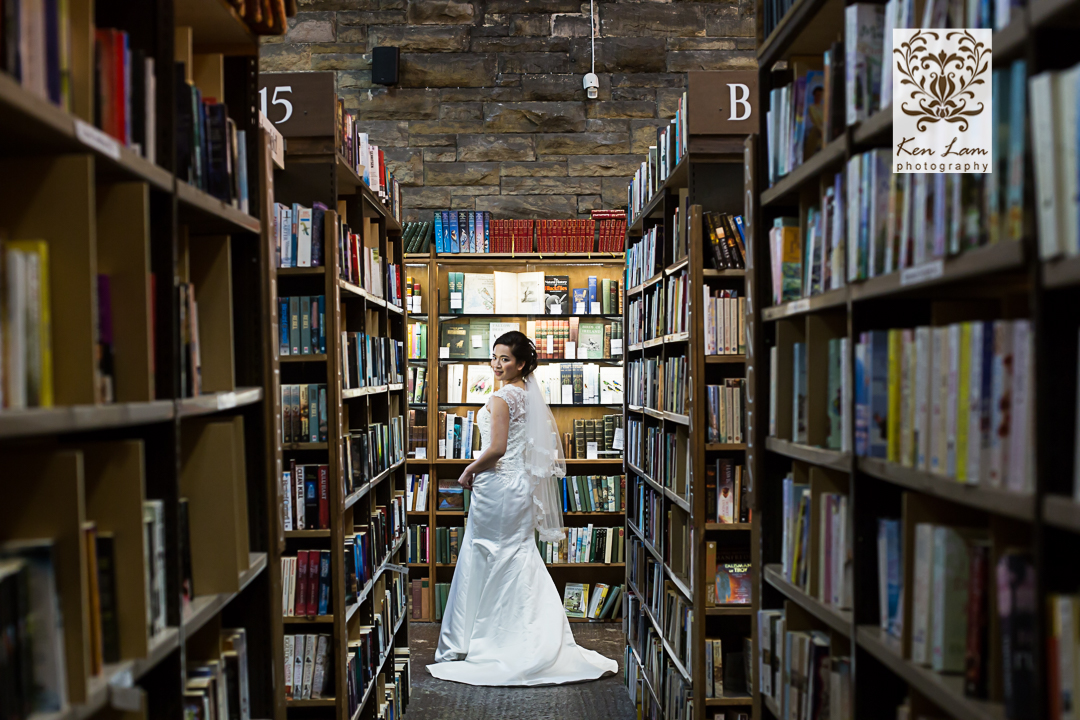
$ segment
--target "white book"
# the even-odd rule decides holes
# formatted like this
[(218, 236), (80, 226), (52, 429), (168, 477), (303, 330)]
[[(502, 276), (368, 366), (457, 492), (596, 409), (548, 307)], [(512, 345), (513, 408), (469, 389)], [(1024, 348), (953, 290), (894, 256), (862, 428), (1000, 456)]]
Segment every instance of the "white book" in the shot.
[(492, 368), (488, 365), (469, 365), (467, 373), (466, 394), (466, 403), (486, 403), (493, 393), (495, 380)]
[(426, 507), (428, 492), (428, 474), (423, 474), (419, 476), (419, 495), (417, 500), (416, 511), (426, 511)]
[(315, 658), (311, 697), (314, 699), (322, 699), (327, 673), (328, 647), (329, 639), (328, 635), (323, 634), (318, 636)]
[(293, 513), (292, 490), (291, 472), (286, 470), (282, 474), (283, 521), (284, 531), (293, 531)]
[(462, 450), (464, 459), (473, 459), (472, 451), (475, 411), (469, 409), (463, 426)]
[(296, 466), (296, 477), (293, 479), (296, 487), (295, 497), (297, 498), (298, 506), (296, 514), (296, 529), (301, 530), (305, 529), (306, 525), (305, 515), (303, 511), (303, 499), (305, 496), (305, 473), (304, 466)]
[(769, 407), (769, 429), (768, 433), (771, 438), (777, 436), (777, 411), (778, 393), (776, 389), (776, 383), (778, 368), (778, 347), (772, 346), (770, 349), (770, 367), (769, 380), (770, 384)]
[(902, 332), (901, 354), (900, 405), (900, 463), (905, 467), (912, 467), (914, 455), (914, 408), (916, 397), (914, 385), (915, 367), (916, 362), (915, 353), (914, 331), (905, 328)]
[(303, 671), (305, 654), (306, 636), (302, 634), (297, 634), (294, 640), (294, 652), (292, 657), (293, 667), (293, 699), (303, 699)]
[(845, 277), (845, 213), (844, 204), (841, 200), (844, 190), (841, 182), (840, 193), (833, 198), (832, 207), (833, 216), (830, 228), (831, 236), (830, 242), (832, 246), (831, 257), (832, 266), (830, 276), (830, 289), (838, 289), (846, 284)]
[(8, 341), (5, 350), (7, 354), (3, 362), (7, 375), (7, 386), (4, 393), (8, 409), (24, 409), (27, 405), (26, 321), (27, 309), (27, 254), (17, 249), (8, 249), (5, 254), (6, 274), (6, 337)]
[(1000, 432), (1003, 428), (1008, 429), (1011, 413), (1012, 353), (1013, 333), (1010, 321), (999, 320), (994, 323), (994, 347), (991, 408), (990, 456), (987, 485), (992, 488), (1005, 488), (1007, 482), (1009, 462), (1009, 434)]
[(495, 291), (494, 287), (495, 279), (493, 275), (488, 273), (463, 273), (464, 279), (464, 303), (463, 314), (491, 314), (495, 312)]
[(454, 418), (458, 416), (454, 414), (447, 414), (446, 419), (445, 447), (440, 455), (448, 459), (455, 459), (454, 448)]
[(599, 386), (600, 382), (599, 377), (600, 365), (593, 363), (586, 363), (582, 365), (583, 391), (583, 404), (590, 405), (600, 404), (600, 397)]
[(361, 161), (361, 167), (358, 171), (363, 181), (371, 188), (371, 181), (370, 179), (371, 169), (369, 143), (369, 137), (367, 133), (357, 133), (358, 145), (359, 152), (358, 155)]
[(915, 468), (924, 471), (929, 469), (929, 416), (931, 399), (929, 388), (929, 379), (931, 370), (932, 332), (931, 327), (923, 326), (915, 329), (915, 374), (914, 438)]
[(1032, 375), (1032, 353), (1029, 321), (1025, 319), (1013, 321), (1012, 409), (1009, 443), (1009, 468), (1006, 487), (1014, 492), (1027, 493), (1033, 490), (1033, 467), (1030, 461), (1034, 440), (1032, 429), (1032, 412), (1034, 379)]
[(284, 683), (287, 698), (291, 698), (293, 691), (292, 687), (293, 679), (293, 666), (294, 640), (297, 636), (289, 634), (284, 634)]
[(1080, 255), (1080, 209), (1076, 200), (1080, 195), (1080, 159), (1077, 154), (1080, 150), (1078, 134), (1068, 130), (1077, 127), (1080, 122), (1080, 108), (1077, 103), (1080, 92), (1080, 64), (1058, 74), (1055, 78), (1054, 90), (1056, 125), (1065, 129), (1060, 138), (1061, 143), (1058, 152), (1060, 170), (1057, 175), (1057, 194), (1059, 198), (1059, 222), (1063, 235), (1063, 251), (1069, 255)]
[(296, 267), (311, 267), (312, 217), (312, 209), (297, 205), (293, 205), (297, 212), (296, 222), (298, 223), (297, 230), (297, 250)]
[(948, 326), (948, 363), (947, 394), (945, 404), (946, 444), (945, 455), (946, 464), (944, 473), (949, 477), (957, 477), (957, 433), (958, 425), (959, 379), (962, 325), (958, 323)]
[(285, 268), (296, 267), (293, 256), (292, 231), (293, 214), (291, 207), (283, 206), (281, 210), (282, 217), (281, 226), (280, 244), (281, 248), (281, 266)]
[[(858, 256), (860, 221), (860, 197), (862, 186), (860, 175), (862, 164), (860, 156), (849, 159), (845, 179), (847, 186), (847, 211), (846, 234), (847, 264), (847, 281), (853, 281), (858, 279)], [(849, 105), (849, 118), (853, 108)]]
[(968, 602), (968, 581), (970, 569), (970, 555), (966, 537), (971, 532), (965, 529), (942, 525), (934, 527), (933, 584), (932, 595), (934, 606), (931, 625), (933, 650), (931, 668), (938, 672), (964, 672), (966, 647), (966, 622)]
[(1055, 98), (1054, 77), (1056, 72), (1044, 72), (1029, 79), (1031, 132), (1035, 170), (1035, 183), (1040, 257), (1047, 259), (1060, 255), (1063, 250), (1057, 198), (1057, 178), (1061, 162), (1058, 154), (1062, 139), (1054, 134), (1065, 135), (1067, 128), (1055, 128), (1056, 116), (1055, 105), (1062, 98)]
[(308, 634), (305, 636), (303, 664), (302, 699), (311, 699), (312, 686), (314, 677), (315, 662), (317, 638), (316, 634)]
[(918, 523), (915, 527), (915, 555), (913, 567), (913, 592), (911, 654), (911, 662), (920, 665), (930, 665), (930, 632), (933, 625), (932, 618), (934, 607), (932, 602), (934, 545), (934, 525), (929, 523)]

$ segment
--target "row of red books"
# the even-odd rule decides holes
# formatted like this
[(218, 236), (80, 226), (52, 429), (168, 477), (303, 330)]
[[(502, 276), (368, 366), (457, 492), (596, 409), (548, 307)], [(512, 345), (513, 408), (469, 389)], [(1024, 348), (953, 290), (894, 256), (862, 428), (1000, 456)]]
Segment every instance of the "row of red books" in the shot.
[(502, 253), (520, 252), (525, 253), (533, 251), (534, 220), (513, 219), (501, 220), (492, 219), (490, 223), (491, 235), (489, 252)]

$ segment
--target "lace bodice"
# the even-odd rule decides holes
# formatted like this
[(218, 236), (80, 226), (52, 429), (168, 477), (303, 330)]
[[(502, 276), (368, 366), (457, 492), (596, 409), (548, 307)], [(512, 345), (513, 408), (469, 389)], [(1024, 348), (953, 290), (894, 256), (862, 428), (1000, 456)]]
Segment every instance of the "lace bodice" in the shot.
[[(507, 385), (497, 391), (491, 396), (503, 399), (507, 404), (509, 411), (509, 426), (506, 452), (496, 465), (496, 470), (508, 469), (512, 466), (523, 466), (526, 443), (526, 415), (528, 403), (528, 396), (525, 389), (512, 385)], [(481, 435), (482, 451), (489, 446), (491, 437), (491, 414), (487, 404), (477, 414), (477, 422)]]

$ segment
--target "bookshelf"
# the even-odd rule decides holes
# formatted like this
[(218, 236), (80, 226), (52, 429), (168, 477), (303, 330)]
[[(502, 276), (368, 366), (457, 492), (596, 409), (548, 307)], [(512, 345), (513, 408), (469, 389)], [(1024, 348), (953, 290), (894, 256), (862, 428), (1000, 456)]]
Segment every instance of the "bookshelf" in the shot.
[[(744, 298), (751, 289), (751, 276), (744, 269), (714, 269), (703, 212), (743, 214), (745, 150), (742, 137), (691, 134), (676, 163), (628, 225), (627, 248), (638, 245), (655, 230), (661, 237), (655, 263), (627, 293), (627, 327), (655, 322), (649, 313), (648, 295), (670, 290), (672, 281), (686, 276), (687, 329), (674, 333), (671, 316), (654, 337), (630, 338), (627, 365), (685, 361), (686, 382), (660, 399), (626, 397), (627, 424), (640, 423), (641, 434), (628, 433), (626, 470), (628, 482), (627, 534), (638, 549), (628, 547), (627, 580), (631, 609), (624, 627), (627, 634), (627, 676), (630, 693), (642, 717), (713, 718), (745, 713), (760, 717), (759, 704), (740, 679), (726, 677), (721, 693), (706, 691), (706, 655), (719, 640), (724, 664), (733, 663), (754, 631), (759, 596), (755, 589), (748, 604), (713, 604), (706, 599), (717, 568), (707, 568), (707, 560), (729, 551), (748, 557), (753, 584), (760, 574), (759, 535), (751, 472), (741, 477), (750, 492), (742, 497), (751, 510), (745, 521), (717, 523), (715, 464), (719, 461), (752, 470), (753, 444), (744, 442), (709, 442), (707, 386), (753, 377), (753, 344), (748, 341), (745, 352), (707, 355), (704, 287), (712, 295), (727, 289)], [(670, 461), (659, 459), (648, 450), (650, 433), (673, 440)], [(685, 639), (672, 632), (683, 616), (673, 614), (673, 607), (686, 609), (693, 615)], [(658, 583), (661, 596), (678, 598), (679, 605), (650, 606), (650, 597)], [(684, 396), (685, 407), (676, 411), (669, 407), (675, 393)], [(746, 418), (752, 418), (753, 395), (744, 394)], [(750, 218), (746, 217), (747, 246), (752, 246)], [(681, 249), (673, 246), (678, 224)], [(636, 386), (628, 369), (627, 389)], [(650, 525), (642, 528), (637, 518), (644, 518)], [(639, 488), (641, 502), (632, 488)]]
[[(326, 73), (311, 73), (309, 78), (290, 77), (296, 101), (305, 103), (305, 117), (327, 120), (310, 136), (310, 126), (279, 123), (286, 145), (284, 166), (274, 173), (275, 201), (294, 212), (326, 206), (320, 221), (313, 218), (311, 267), (274, 267), (275, 348), (282, 324), (289, 333), (295, 321), (293, 298), (303, 324), (303, 298), (310, 298), (310, 326), (312, 343), (295, 354), (295, 342), (289, 335), (289, 354), (275, 353), (275, 396), (280, 454), (278, 499), (292, 503), (291, 529), (281, 531), (282, 557), (300, 559), (306, 554), (329, 566), (329, 578), (319, 577), (320, 592), (327, 583), (327, 600), (303, 614), (277, 606), (284, 621), (274, 662), (285, 667), (289, 646), (327, 635), (329, 676), (320, 697), (288, 687), (288, 675), (275, 692), (291, 717), (386, 718), (391, 702), (400, 703), (398, 713), (408, 701), (407, 580), (399, 569), (404, 562), (405, 419), (407, 404), (401, 343), (406, 336), (406, 311), (393, 300), (390, 274), (402, 267), (401, 224), (384, 198), (370, 190), (346, 161), (340, 119), (333, 120), (337, 99)], [(308, 419), (308, 435), (282, 437), (296, 407), (292, 387), (306, 387), (309, 404), (317, 387), (322, 420)], [(371, 663), (361, 687), (354, 681), (361, 644), (371, 643)], [(317, 473), (317, 508), (302, 504), (313, 491), (312, 473)], [(280, 85), (279, 75), (268, 73), (259, 78), (264, 87)], [(396, 674), (403, 675), (400, 696), (391, 700)], [(287, 573), (277, 568), (278, 596)], [(305, 493), (296, 488), (300, 471), (305, 479)], [(363, 265), (363, 252), (374, 253), (375, 260)], [(283, 241), (271, 237), (271, 253)], [(296, 513), (306, 515), (302, 530)], [(321, 239), (321, 257), (313, 250)], [(315, 237), (321, 222), (322, 238)], [(278, 316), (287, 307), (288, 317)]]
[[(775, 409), (756, 425), (752, 441), (765, 449), (756, 463), (765, 571), (760, 588), (763, 608), (785, 611), (798, 632), (825, 634), (831, 641), (830, 657), (847, 675), (839, 700), (854, 717), (910, 717), (988, 718), (1055, 717), (1056, 653), (1075, 648), (1071, 639), (1057, 638), (1054, 597), (1068, 601), (1078, 584), (1067, 558), (1077, 549), (1075, 461), (1077, 336), (1075, 256), (1039, 253), (1047, 238), (1039, 220), (1036, 186), (1040, 161), (1028, 119), (1037, 111), (1028, 80), (1044, 72), (1067, 69), (1080, 60), (1074, 47), (1049, 55), (1042, 50), (1074, 23), (1075, 3), (1036, 1), (1012, 8), (994, 27), (992, 72), (1009, 75), (1029, 90), (1021, 105), (1011, 91), (993, 99), (1023, 118), (1014, 148), (1003, 153), (1000, 193), (1012, 193), (1017, 224), (999, 230), (989, 203), (967, 213), (961, 252), (954, 246), (907, 265), (873, 272), (816, 295), (777, 298), (769, 273), (771, 241), (755, 248), (755, 344), (775, 354), (774, 373), (759, 373), (752, 391)], [(809, 207), (821, 207), (823, 193), (858, 154), (881, 149), (891, 154), (893, 109), (886, 99), (860, 122), (849, 126), (769, 188), (768, 137), (759, 139), (754, 211), (764, 235), (781, 216), (796, 219), (791, 235), (806, 252)], [(1014, 467), (985, 449), (998, 444), (985, 438), (980, 422), (1000, 405), (996, 388), (972, 397), (973, 354), (957, 356), (956, 388), (933, 385), (929, 412), (940, 402), (943, 426), (913, 400), (920, 365), (934, 370), (944, 364), (923, 350), (920, 328), (929, 328), (931, 346), (943, 327), (942, 351), (951, 354), (956, 338), (977, 344), (987, 331), (1017, 339), (1007, 354), (1000, 345), (990, 350), (994, 358), (1007, 356), (1017, 371), (994, 376), (1012, 381), (1011, 424), (992, 426), (1021, 463)], [(948, 528), (971, 530), (944, 557), (965, 566), (965, 597), (976, 598), (958, 617), (957, 627), (975, 642), (983, 662), (958, 669), (925, 657), (924, 632), (932, 636), (937, 618), (925, 622), (927, 574), (925, 527), (953, 538)], [(771, 91), (793, 81), (773, 64), (844, 49), (842, 6), (815, 0), (797, 0), (758, 46), (761, 107), (769, 107)], [(817, 552), (822, 524), (821, 493), (845, 495), (852, 597), (839, 605), (824, 596), (825, 569)], [(809, 489), (811, 552), (805, 583), (793, 582), (784, 559), (784, 477)], [(887, 412), (885, 444), (872, 427), (864, 433), (859, 413), (874, 411), (873, 383), (882, 381), (899, 406)], [(806, 436), (797, 439), (798, 356), (806, 352)], [(871, 361), (896, 328), (905, 331), (894, 340), (899, 366), (875, 370)], [(840, 397), (832, 398), (830, 344), (841, 340)], [(774, 718), (786, 713), (780, 696), (761, 695)], [(901, 596), (902, 615), (890, 618), (882, 603)], [(1001, 606), (1020, 586), (1031, 604)], [(935, 436), (954, 443), (954, 455), (937, 455)], [(864, 402), (856, 385), (864, 371), (872, 389)], [(925, 463), (914, 429), (930, 437)], [(1011, 627), (1025, 628), (1024, 642), (1016, 646)], [(843, 428), (838, 438), (825, 437), (838, 420)], [(987, 575), (968, 575), (985, 561)], [(1052, 192), (1052, 202), (1069, 203), (1060, 192)], [(885, 564), (878, 555), (882, 543), (889, 548)]]
[[(448, 373), (451, 365), (488, 366), (490, 353), (484, 343), (474, 349), (471, 340), (465, 357), (441, 357), (442, 328), (483, 323), (489, 343), (496, 338), (490, 335), (489, 322), (517, 322), (524, 333), (530, 321), (567, 320), (572, 317), (581, 323), (595, 323), (607, 326), (621, 322), (624, 316), (617, 312), (575, 315), (451, 312), (449, 273), (537, 272), (568, 277), (569, 288), (588, 288), (588, 276), (612, 279), (622, 284), (624, 261), (619, 253), (437, 253), (433, 241), (428, 253), (410, 253), (404, 258), (408, 273), (421, 287), (421, 312), (408, 314), (408, 322), (425, 324), (426, 357), (410, 358), (410, 365), (425, 367), (427, 388), (421, 403), (409, 404), (417, 425), (423, 427), (424, 456), (420, 459), (412, 452), (407, 461), (409, 474), (427, 474), (429, 478), (425, 511), (409, 513), (409, 527), (426, 526), (431, 534), (427, 562), (409, 562), (411, 580), (427, 581), (427, 589), (413, 590), (414, 621), (437, 621), (435, 584), (451, 584), (455, 564), (436, 562), (436, 529), (465, 527), (467, 511), (439, 509), (438, 482), (454, 482), (471, 459), (440, 457), (439, 417), (441, 412), (466, 418), (468, 412), (478, 413), (484, 402), (465, 402), (448, 396)], [(622, 457), (574, 458), (566, 445), (565, 434), (574, 432), (573, 419), (596, 419), (621, 414), (621, 405), (554, 403), (549, 403), (564, 438), (568, 476), (614, 476), (617, 483), (622, 469)], [(546, 564), (561, 595), (567, 582), (616, 585), (622, 582), (624, 563), (550, 563)], [(588, 527), (623, 528), (625, 513), (621, 511), (564, 512), (565, 524), (575, 532)], [(575, 363), (593, 363), (602, 367), (621, 368), (622, 358), (611, 352), (606, 358), (578, 359), (548, 357), (539, 360), (538, 372), (557, 370)], [(472, 458), (476, 457), (480, 445), (476, 428)], [(599, 622), (582, 618), (570, 618), (570, 622)], [(420, 611), (415, 611), (417, 598), (421, 599)]]
[[(55, 720), (92, 717), (122, 706), (127, 718), (183, 718), (187, 704), (201, 705), (209, 690), (199, 678), (215, 674), (233, 690), (246, 683), (246, 710), (252, 717), (284, 718), (284, 706), (273, 698), (280, 668), (270, 660), (278, 620), (272, 608), (277, 532), (268, 519), (276, 509), (269, 312), (272, 305), (266, 212), (271, 195), (269, 138), (252, 107), (258, 34), (225, 1), (199, 0), (174, 9), (173, 4), (75, 3), (66, 6), (71, 45), (63, 101), (36, 92), (31, 81), (0, 68), (0, 248), (6, 273), (0, 287), (5, 304), (33, 300), (38, 313), (48, 302), (51, 327), (3, 318), (5, 384), (0, 409), (0, 460), (9, 479), (1, 537), (5, 610), (17, 614), (10, 594), (25, 591), (34, 573), (33, 612), (59, 611), (64, 621), (55, 635), (39, 620), (18, 646), (34, 648), (36, 682), (60, 693), (26, 706), (5, 688), (5, 707), (16, 716)], [(180, 101), (195, 91), (214, 98), (228, 127), (244, 134), (228, 141), (235, 179), (246, 177), (246, 191), (190, 184), (178, 161)], [(107, 105), (95, 94), (95, 30), (127, 39), (135, 78), (155, 63), (155, 92), (111, 87), (131, 103), (132, 136), (111, 134), (93, 125)], [(216, 74), (177, 77), (173, 62), (216, 68)], [(15, 52), (37, 53), (36, 43), (27, 40)], [(26, 250), (26, 241), (43, 241), (44, 249)], [(206, 160), (216, 174), (222, 155)], [(40, 294), (24, 294), (31, 278)], [(46, 9), (23, 6), (28, 16)]]

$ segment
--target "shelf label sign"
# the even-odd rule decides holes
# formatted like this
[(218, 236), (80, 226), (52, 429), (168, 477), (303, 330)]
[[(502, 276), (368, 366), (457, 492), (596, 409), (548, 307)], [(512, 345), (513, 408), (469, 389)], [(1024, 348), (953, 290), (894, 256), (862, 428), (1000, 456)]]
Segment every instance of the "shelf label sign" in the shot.
[[(991, 62), (992, 29), (960, 29), (947, 31), (920, 29), (893, 29), (891, 62), (884, 65), (883, 87), (891, 91), (893, 130), (893, 170), (898, 173), (993, 173), (993, 88)], [(858, 108), (849, 108), (848, 123), (852, 123), (852, 109), (858, 114)], [(882, 97), (881, 106), (889, 104), (890, 97)]]
[(259, 73), (258, 108), (273, 126), (285, 137), (336, 137), (336, 98), (334, 72), (303, 72), (299, 73)]
[(754, 71), (688, 72), (688, 90), (687, 127), (689, 135), (749, 135), (759, 132), (758, 93), (758, 73)]

